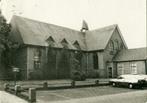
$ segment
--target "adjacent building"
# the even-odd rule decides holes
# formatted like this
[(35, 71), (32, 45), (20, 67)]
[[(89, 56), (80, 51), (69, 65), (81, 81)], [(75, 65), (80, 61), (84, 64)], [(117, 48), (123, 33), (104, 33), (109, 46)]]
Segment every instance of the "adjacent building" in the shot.
[(135, 49), (129, 49), (120, 51), (116, 57), (113, 61), (117, 64), (117, 73), (118, 75), (127, 74), (146, 74), (146, 67), (147, 69), (146, 64), (146, 48), (139, 48)]

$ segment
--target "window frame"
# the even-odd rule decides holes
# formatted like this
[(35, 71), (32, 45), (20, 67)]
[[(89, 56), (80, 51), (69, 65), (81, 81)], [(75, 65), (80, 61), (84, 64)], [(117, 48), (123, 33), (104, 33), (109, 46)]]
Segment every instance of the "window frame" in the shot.
[(120, 72), (121, 69), (120, 75), (123, 75), (125, 73), (124, 70), (124, 64), (123, 63), (119, 63), (117, 66), (117, 68)]
[(115, 40), (116, 48), (115, 46), (116, 50), (118, 50), (120, 49), (119, 41), (117, 39)]
[(137, 74), (138, 70), (137, 72), (137, 63), (131, 63), (130, 66), (131, 70), (131, 74)]
[(35, 48), (34, 55), (34, 69), (40, 69), (41, 67), (41, 55), (42, 51), (41, 53), (41, 48), (37, 48), (36, 50)]

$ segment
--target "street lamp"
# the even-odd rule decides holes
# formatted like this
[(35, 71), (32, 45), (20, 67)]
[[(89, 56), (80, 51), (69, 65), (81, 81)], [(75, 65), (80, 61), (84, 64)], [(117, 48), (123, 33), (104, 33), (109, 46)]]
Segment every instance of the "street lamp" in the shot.
[(13, 67), (12, 70), (13, 68), (14, 78), (14, 85), (16, 85), (16, 81), (17, 73), (21, 70), (19, 68)]

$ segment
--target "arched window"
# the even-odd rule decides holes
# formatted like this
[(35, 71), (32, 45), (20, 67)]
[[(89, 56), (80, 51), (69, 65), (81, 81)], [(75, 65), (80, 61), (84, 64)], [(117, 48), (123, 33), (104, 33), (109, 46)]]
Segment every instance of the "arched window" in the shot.
[(98, 58), (98, 57), (97, 53), (93, 53), (93, 67), (94, 69), (98, 69), (99, 66), (98, 61), (99, 63)]
[(41, 52), (40, 48), (37, 48), (34, 52), (34, 69), (39, 69), (40, 68), (41, 60)]
[(115, 40), (115, 46), (116, 50), (119, 50), (120, 48), (119, 41), (117, 40)]
[(114, 42), (111, 40), (109, 45), (110, 51), (114, 51), (115, 47), (114, 49)]

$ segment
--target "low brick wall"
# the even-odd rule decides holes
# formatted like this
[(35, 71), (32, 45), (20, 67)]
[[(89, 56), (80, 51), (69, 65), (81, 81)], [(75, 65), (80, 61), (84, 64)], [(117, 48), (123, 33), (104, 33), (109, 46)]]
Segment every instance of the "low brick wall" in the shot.
[(0, 91), (0, 103), (28, 103), (28, 102), (14, 95), (8, 93), (4, 91)]

